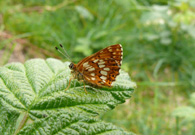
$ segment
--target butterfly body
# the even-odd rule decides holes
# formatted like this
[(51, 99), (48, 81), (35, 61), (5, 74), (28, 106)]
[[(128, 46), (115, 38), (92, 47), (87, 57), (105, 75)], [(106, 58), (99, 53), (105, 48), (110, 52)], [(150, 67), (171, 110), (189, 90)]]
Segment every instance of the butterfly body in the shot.
[(69, 65), (70, 70), (71, 68), (71, 73), (73, 78), (78, 80), (81, 81), (79, 80), (84, 80), (83, 75), (82, 73), (75, 69), (78, 69), (76, 67), (78, 66), (76, 64), (72, 63)]
[(116, 78), (119, 74), (120, 67), (122, 63), (123, 51), (122, 46), (119, 44), (115, 44), (117, 45), (112, 45), (103, 49), (92, 55), (87, 57), (82, 60), (77, 64), (71, 63), (69, 66), (70, 70), (71, 68), (72, 77), (80, 81), (84, 81), (86, 83), (91, 85), (100, 87), (105, 86), (111, 87), (112, 82), (115, 81)]

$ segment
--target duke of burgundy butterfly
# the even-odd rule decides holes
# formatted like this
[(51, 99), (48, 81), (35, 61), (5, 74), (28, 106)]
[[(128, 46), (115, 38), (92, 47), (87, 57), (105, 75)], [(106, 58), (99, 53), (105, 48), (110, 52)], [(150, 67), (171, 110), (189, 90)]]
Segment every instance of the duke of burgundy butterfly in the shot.
[[(114, 45), (112, 45), (105, 48), (81, 60), (78, 64), (74, 64), (73, 62), (70, 63), (69, 68), (71, 69), (71, 73), (72, 75), (70, 78), (69, 83), (66, 89), (66, 91), (69, 87), (72, 79), (76, 79), (84, 82), (84, 87), (86, 94), (87, 92), (85, 87), (85, 83), (86, 83), (93, 86), (103, 87), (104, 86), (111, 87), (112, 82), (115, 81), (116, 77), (119, 75), (119, 71), (122, 63), (123, 55), (123, 50), (122, 45), (118, 44)], [(56, 48), (58, 51), (69, 59), (71, 59), (70, 58), (62, 45), (60, 43), (60, 47), (64, 49), (65, 54), (60, 51), (56, 46)]]

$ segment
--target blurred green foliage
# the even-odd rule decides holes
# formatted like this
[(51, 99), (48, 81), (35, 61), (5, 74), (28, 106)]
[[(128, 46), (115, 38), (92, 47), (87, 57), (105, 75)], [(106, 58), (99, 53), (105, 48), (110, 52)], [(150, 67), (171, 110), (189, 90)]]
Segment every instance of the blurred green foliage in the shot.
[(181, 127), (184, 125), (190, 125), (190, 128), (192, 128), (190, 134), (195, 134), (194, 125), (195, 127), (195, 93), (192, 93), (190, 97), (190, 100), (191, 106), (182, 106), (175, 109), (172, 114), (173, 116), (177, 117), (178, 121), (179, 119), (180, 118), (185, 118), (180, 120), (182, 121), (177, 125)]
[[(7, 31), (13, 34), (11, 38), (3, 40), (0, 44), (0, 49), (6, 48), (7, 44), (16, 39), (26, 39), (35, 46), (43, 49), (60, 56), (53, 48), (61, 42), (64, 46), (74, 62), (77, 62), (83, 58), (109, 45), (119, 43), (123, 45), (124, 51), (124, 58), (122, 68), (129, 72), (134, 80), (138, 82), (138, 89), (151, 92), (154, 97), (149, 95), (147, 98), (139, 96), (134, 96), (142, 101), (135, 100), (136, 103), (143, 103), (143, 108), (149, 106), (153, 109), (161, 110), (161, 104), (168, 104), (174, 102), (180, 95), (184, 95), (183, 98), (187, 98), (190, 93), (195, 90), (195, 5), (195, 1), (191, 0), (170, 0), (172, 1), (158, 0), (106, 0), (93, 1), (87, 0), (83, 1), (79, 0), (47, 0), (49, 1), (41, 0), (5, 0), (0, 1), (0, 13), (1, 17), (0, 26), (0, 31)], [(143, 119), (134, 123), (144, 124), (134, 132), (146, 134), (157, 134), (161, 129), (157, 128), (161, 118), (155, 122), (156, 125), (144, 131), (144, 127), (146, 120)], [(165, 102), (168, 90), (174, 91), (173, 98)], [(145, 102), (149, 102), (152, 99), (157, 106), (153, 107), (151, 103), (145, 104)], [(140, 92), (136, 93), (145, 96), (145, 93)], [(138, 118), (144, 118), (144, 113)], [(177, 106), (175, 103), (171, 105)], [(181, 90), (176, 92), (174, 90)], [(169, 127), (166, 128), (168, 132)]]

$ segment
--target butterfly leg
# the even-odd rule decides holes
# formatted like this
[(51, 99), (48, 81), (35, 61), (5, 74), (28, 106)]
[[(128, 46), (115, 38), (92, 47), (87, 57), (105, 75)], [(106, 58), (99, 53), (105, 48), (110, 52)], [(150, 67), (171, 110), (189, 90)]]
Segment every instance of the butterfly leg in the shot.
[(83, 81), (82, 80), (84, 87), (85, 93), (88, 94), (85, 86), (85, 82)]
[[(86, 89), (84, 80), (82, 80), (84, 87), (85, 92), (87, 95), (87, 90)], [(83, 75), (84, 69), (84, 67), (81, 73)], [(82, 77), (83, 77), (84, 76), (82, 76)]]
[(83, 82), (83, 86), (86, 94), (88, 94), (86, 88), (84, 80), (79, 81), (82, 82)]
[(67, 87), (65, 90), (65, 91), (68, 90), (69, 86), (70, 88), (71, 80), (74, 78), (70, 77), (68, 86)]

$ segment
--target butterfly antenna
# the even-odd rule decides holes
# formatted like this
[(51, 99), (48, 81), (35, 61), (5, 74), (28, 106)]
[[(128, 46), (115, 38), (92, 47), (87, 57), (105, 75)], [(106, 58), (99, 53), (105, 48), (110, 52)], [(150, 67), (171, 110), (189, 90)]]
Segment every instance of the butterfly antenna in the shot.
[(69, 60), (71, 61), (71, 60), (67, 53), (61, 44), (60, 43), (60, 47), (62, 47), (65, 52), (64, 54), (61, 50), (60, 52), (60, 49), (57, 47), (55, 47), (56, 50)]
[(69, 60), (71, 60), (70, 57), (62, 45), (61, 43), (60, 46), (63, 50), (65, 55), (67, 56)]

